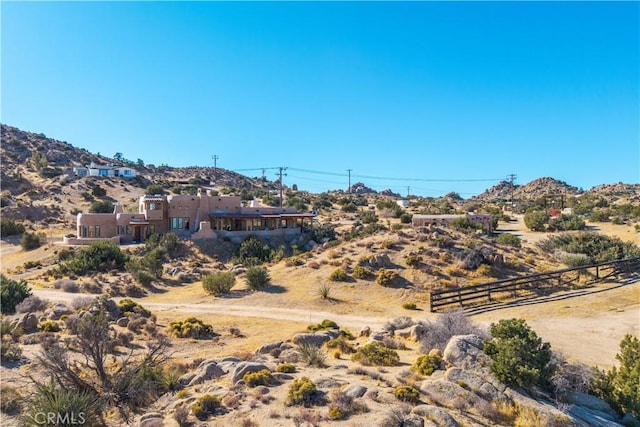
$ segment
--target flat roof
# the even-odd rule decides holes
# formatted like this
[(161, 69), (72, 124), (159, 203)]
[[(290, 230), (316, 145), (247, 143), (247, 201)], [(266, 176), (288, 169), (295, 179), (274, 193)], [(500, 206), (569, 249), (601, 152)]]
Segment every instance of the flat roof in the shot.
[(308, 218), (315, 217), (315, 214), (305, 213), (288, 213), (272, 214), (250, 213), (228, 213), (209, 213), (210, 217), (215, 218), (224, 218), (247, 219), (257, 219), (286, 218)]

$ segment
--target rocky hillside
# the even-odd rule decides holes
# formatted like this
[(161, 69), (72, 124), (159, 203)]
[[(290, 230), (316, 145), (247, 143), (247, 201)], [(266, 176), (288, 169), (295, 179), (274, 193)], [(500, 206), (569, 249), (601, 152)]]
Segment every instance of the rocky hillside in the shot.
[(640, 202), (640, 184), (634, 184), (616, 183), (614, 184), (605, 184), (594, 187), (585, 192), (585, 196), (592, 196), (596, 198), (605, 198), (614, 201), (625, 201), (631, 203), (635, 203)]

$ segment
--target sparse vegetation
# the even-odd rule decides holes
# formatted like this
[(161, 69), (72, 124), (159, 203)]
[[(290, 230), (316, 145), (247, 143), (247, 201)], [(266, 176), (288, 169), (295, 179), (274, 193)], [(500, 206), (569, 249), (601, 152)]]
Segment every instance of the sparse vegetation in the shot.
[(182, 321), (171, 321), (169, 324), (169, 332), (174, 336), (181, 338), (203, 339), (211, 336), (213, 332), (212, 326), (203, 322), (203, 321), (194, 317), (190, 317)]
[(419, 402), (420, 396), (419, 392), (415, 387), (402, 385), (394, 388), (394, 396), (400, 401), (414, 404)]
[(330, 274), (329, 279), (330, 280), (336, 282), (342, 282), (346, 281), (350, 278), (349, 277), (346, 271), (342, 268), (337, 268)]
[(510, 233), (502, 233), (496, 238), (496, 242), (499, 244), (520, 248), (522, 243), (521, 244), (521, 239), (517, 236)]
[(284, 363), (277, 366), (276, 369), (277, 372), (286, 373), (294, 373), (296, 372), (296, 368), (294, 364), (290, 363)]
[(257, 372), (247, 372), (243, 377), (243, 381), (250, 387), (255, 387), (261, 385), (267, 386), (271, 384), (274, 380), (272, 375), (270, 371), (266, 369), (264, 369)]
[(259, 266), (252, 266), (247, 269), (245, 278), (247, 286), (251, 289), (255, 291), (262, 290), (267, 287), (271, 284), (271, 279), (267, 269), (263, 267)]
[(302, 361), (308, 366), (323, 367), (326, 359), (326, 355), (324, 353), (321, 348), (311, 344), (301, 344), (298, 348)]
[(424, 322), (422, 327), (418, 336), (421, 344), (421, 352), (426, 353), (435, 348), (444, 350), (451, 337), (458, 335), (464, 335), (473, 334), (478, 335), (484, 339), (488, 339), (489, 335), (483, 327), (475, 323), (465, 314), (463, 310), (453, 310), (440, 314), (435, 320)]
[(20, 235), (25, 232), (25, 228), (23, 224), (17, 222), (12, 219), (8, 218), (2, 218), (0, 221), (0, 234), (3, 238), (16, 235)]
[(91, 272), (107, 272), (111, 270), (122, 270), (128, 259), (128, 255), (122, 252), (119, 246), (111, 242), (105, 241), (96, 241), (87, 247), (77, 250), (70, 257), (60, 264), (59, 269), (63, 274), (73, 274), (81, 276)]
[(28, 251), (33, 250), (39, 248), (42, 244), (43, 239), (41, 234), (38, 234), (34, 232), (23, 232), (21, 240), (21, 246), (23, 250)]
[(286, 404), (290, 406), (300, 405), (309, 406), (313, 404), (317, 389), (315, 383), (307, 377), (303, 377), (294, 380), (290, 386), (287, 395)]
[(376, 278), (376, 283), (381, 286), (386, 287), (393, 287), (396, 283), (399, 277), (398, 273), (396, 271), (382, 268), (378, 272)]
[(194, 415), (198, 420), (202, 421), (206, 421), (210, 416), (215, 414), (217, 410), (221, 407), (221, 402), (219, 398), (215, 396), (209, 394), (205, 394), (196, 400), (192, 407), (192, 411)]
[(420, 374), (429, 376), (436, 370), (440, 369), (440, 366), (442, 362), (442, 357), (437, 354), (432, 354), (430, 355), (422, 355), (418, 357), (412, 366), (413, 369)]

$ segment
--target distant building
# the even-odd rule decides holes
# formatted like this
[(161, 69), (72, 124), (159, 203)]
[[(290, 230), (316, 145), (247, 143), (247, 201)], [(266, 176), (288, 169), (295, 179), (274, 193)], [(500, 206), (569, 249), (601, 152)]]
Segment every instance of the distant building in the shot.
[(492, 215), (488, 214), (476, 214), (469, 213), (465, 214), (455, 214), (433, 215), (421, 215), (417, 214), (412, 216), (412, 225), (415, 227), (421, 227), (433, 225), (443, 227), (448, 227), (449, 223), (453, 220), (466, 217), (472, 222), (478, 223), (482, 224), (489, 233), (493, 232), (493, 224)]
[(74, 167), (73, 170), (74, 174), (78, 176), (94, 176), (113, 177), (136, 178), (136, 170), (125, 166), (114, 166), (113, 164), (99, 165), (92, 162), (91, 164), (85, 167)]
[(402, 200), (397, 200), (396, 203), (399, 206), (405, 208), (409, 207), (410, 203), (409, 200), (405, 199), (400, 199)]
[(286, 237), (300, 235), (305, 227), (310, 227), (315, 214), (311, 213), (300, 213), (294, 208), (256, 207), (243, 207), (239, 196), (213, 196), (198, 191), (197, 196), (185, 195), (144, 195), (139, 200), (138, 213), (125, 213), (120, 205), (116, 205), (113, 213), (81, 213), (77, 215), (77, 237), (64, 239), (67, 244), (87, 244), (99, 240), (110, 240), (119, 244), (145, 241), (151, 234), (172, 232), (183, 238), (189, 238), (193, 240), (209, 238), (227, 238), (239, 242), (249, 235), (256, 235), (268, 238), (272, 236), (281, 236)]

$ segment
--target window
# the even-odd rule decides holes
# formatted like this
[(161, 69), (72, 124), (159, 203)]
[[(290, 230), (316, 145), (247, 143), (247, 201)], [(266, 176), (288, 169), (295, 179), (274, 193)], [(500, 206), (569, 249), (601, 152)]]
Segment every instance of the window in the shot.
[(126, 169), (123, 172), (124, 176), (131, 176), (132, 174), (131, 172), (133, 171)]
[(131, 235), (133, 234), (132, 231), (132, 227), (128, 225), (126, 227), (126, 233), (127, 235)]
[(101, 237), (101, 232), (100, 227), (101, 226), (97, 225), (95, 227), (95, 237)]
[(171, 219), (171, 229), (174, 230), (179, 230), (184, 229), (184, 218), (180, 217), (175, 217)]
[(117, 177), (119, 176), (119, 170), (115, 169), (117, 170), (114, 170), (114, 176)]
[(82, 226), (81, 229), (81, 237), (88, 237), (88, 227), (86, 226)]
[(108, 176), (108, 170), (106, 169), (99, 169), (99, 176)]
[(149, 210), (157, 210), (157, 204), (155, 202), (151, 202), (149, 205)]

